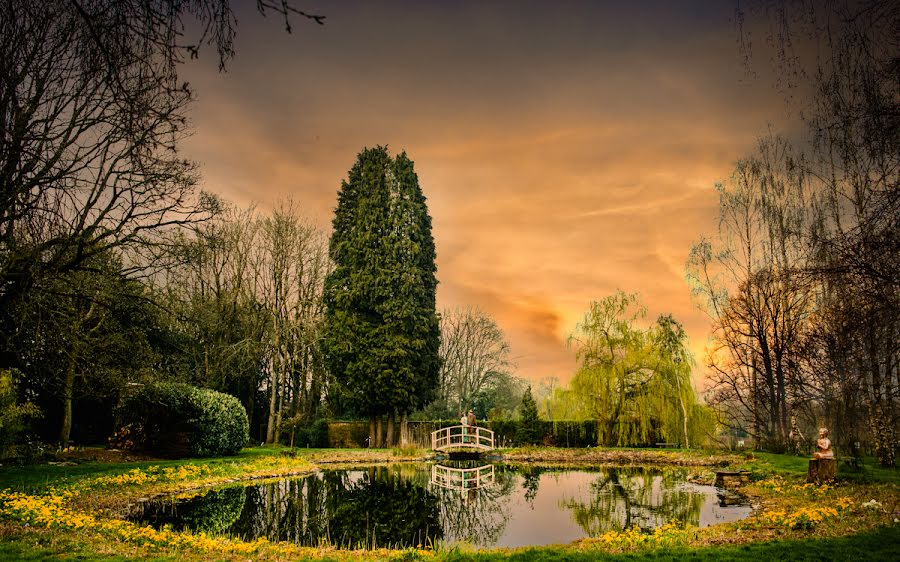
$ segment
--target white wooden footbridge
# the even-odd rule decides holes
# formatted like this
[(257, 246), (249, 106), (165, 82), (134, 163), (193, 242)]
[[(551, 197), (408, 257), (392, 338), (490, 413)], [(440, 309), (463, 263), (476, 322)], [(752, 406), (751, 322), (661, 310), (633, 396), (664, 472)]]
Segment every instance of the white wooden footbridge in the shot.
[(460, 425), (442, 428), (431, 433), (432, 449), (436, 451), (475, 451), (480, 452), (495, 449), (494, 432), (485, 428), (477, 426), (464, 426)]

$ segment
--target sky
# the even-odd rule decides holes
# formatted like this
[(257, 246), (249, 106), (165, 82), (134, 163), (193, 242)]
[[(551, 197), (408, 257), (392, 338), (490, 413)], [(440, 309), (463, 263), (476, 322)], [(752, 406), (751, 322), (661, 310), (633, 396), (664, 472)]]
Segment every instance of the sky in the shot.
[(692, 242), (716, 229), (718, 202), (714, 184), (728, 178), (737, 160), (752, 151), (759, 136), (785, 112), (783, 99), (763, 74), (749, 75), (738, 47), (733, 2), (484, 2), (480, 1), (338, 2), (297, 1), (298, 7), (327, 16), (323, 27), (295, 18), (291, 35), (275, 15), (263, 18), (254, 10), (238, 11), (237, 53), (225, 73), (218, 72), (213, 48), (185, 67), (182, 74), (198, 94), (192, 113), (194, 133), (182, 146), (186, 155), (203, 166), (203, 187), (241, 206), (256, 204), (262, 211), (289, 197), (315, 222), (329, 231), (339, 186), (362, 148), (386, 144), (394, 154), (404, 149), (413, 160), (430, 209), (437, 251), (438, 307), (478, 306), (493, 317), (508, 336), (518, 375), (535, 382), (549, 375), (568, 382), (578, 366), (566, 341), (591, 303), (621, 290), (639, 293), (651, 320), (667, 312), (683, 323), (700, 365), (710, 329), (710, 319), (693, 303), (683, 269)]

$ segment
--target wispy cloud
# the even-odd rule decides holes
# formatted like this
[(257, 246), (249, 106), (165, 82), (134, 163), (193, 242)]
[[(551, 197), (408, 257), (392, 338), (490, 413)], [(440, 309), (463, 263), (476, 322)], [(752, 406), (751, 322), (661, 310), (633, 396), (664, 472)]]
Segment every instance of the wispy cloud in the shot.
[(280, 197), (293, 196), (322, 226), (329, 226), (340, 182), (361, 147), (388, 143), (393, 151), (408, 150), (430, 204), (438, 253), (439, 305), (475, 304), (493, 314), (510, 338), (521, 375), (533, 378), (550, 375), (568, 379), (576, 365), (565, 340), (590, 302), (620, 289), (641, 292), (651, 316), (670, 311), (687, 326), (694, 350), (701, 353), (710, 324), (691, 302), (682, 269), (692, 240), (715, 227), (717, 199), (713, 187), (753, 145), (756, 137), (780, 110), (780, 101), (764, 84), (744, 82), (728, 18), (732, 15), (728, 3), (700, 4), (690, 11), (663, 1), (646, 10), (584, 2), (547, 14), (546, 4), (463, 3), (323, 3), (329, 18), (325, 29), (299, 30), (287, 37), (249, 13), (242, 17), (237, 59), (226, 76), (203, 64), (187, 70), (200, 95), (194, 116), (196, 134), (186, 145), (187, 154), (203, 163), (206, 186), (244, 205), (255, 201), (265, 208)]

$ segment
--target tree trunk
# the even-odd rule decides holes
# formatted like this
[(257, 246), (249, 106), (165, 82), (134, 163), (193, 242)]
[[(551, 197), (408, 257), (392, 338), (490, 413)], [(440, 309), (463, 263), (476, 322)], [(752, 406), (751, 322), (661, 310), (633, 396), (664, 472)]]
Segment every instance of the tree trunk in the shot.
[(72, 404), (74, 391), (75, 373), (75, 363), (74, 358), (70, 358), (65, 377), (63, 397), (63, 415), (59, 439), (61, 446), (66, 447), (69, 441), (72, 427)]
[(283, 415), (285, 398), (285, 391), (287, 388), (287, 373), (285, 369), (282, 375), (279, 387), (281, 390), (279, 394), (278, 406), (276, 410), (274, 439), (273, 442), (278, 444), (280, 441)]
[(395, 443), (394, 437), (395, 433), (395, 414), (392, 410), (387, 418), (387, 423), (385, 439), (385, 446), (389, 448), (393, 447)]
[(681, 397), (680, 402), (683, 415), (683, 423), (684, 441), (683, 448), (690, 448), (689, 442), (688, 429), (688, 413), (686, 408), (685, 401)]
[(257, 426), (258, 417), (255, 412), (255, 396), (256, 392), (251, 385), (251, 389), (247, 394), (245, 407), (248, 415), (249, 426), (250, 430), (251, 440), (255, 441), (256, 438), (254, 433)]
[(376, 417), (372, 414), (369, 421), (369, 431), (368, 448), (375, 448), (376, 430)]
[(408, 418), (408, 414), (402, 413), (400, 417), (400, 446), (405, 447), (409, 446), (409, 437)]
[(376, 423), (375, 448), (382, 448), (383, 444), (383, 419), (381, 415), (377, 415), (376, 418)]
[(269, 411), (267, 426), (267, 432), (266, 443), (274, 443), (275, 425), (275, 419), (277, 399), (277, 388), (275, 370), (274, 360), (273, 358), (272, 372), (270, 373), (269, 388), (270, 392)]
[(837, 463), (835, 459), (809, 459), (807, 482), (812, 483), (820, 484), (834, 480), (836, 476)]
[[(80, 355), (80, 349), (76, 342), (68, 352), (68, 362), (66, 372), (66, 377), (64, 383), (63, 406), (63, 417), (60, 430), (60, 442), (63, 447), (67, 446), (69, 440), (71, 435), (72, 423), (72, 410), (77, 359)], [(73, 333), (78, 334), (82, 332), (90, 319), (93, 317), (93, 313), (97, 302), (93, 301), (83, 317), (73, 324), (72, 329)], [(87, 330), (88, 334), (92, 333), (99, 329), (103, 322), (102, 318), (94, 327)]]

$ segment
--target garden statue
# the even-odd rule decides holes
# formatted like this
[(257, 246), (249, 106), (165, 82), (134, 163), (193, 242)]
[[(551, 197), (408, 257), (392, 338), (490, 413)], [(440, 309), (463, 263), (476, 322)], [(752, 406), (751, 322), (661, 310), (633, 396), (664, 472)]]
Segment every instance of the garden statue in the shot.
[(831, 442), (828, 438), (828, 429), (823, 427), (819, 429), (819, 438), (817, 441), (817, 450), (814, 454), (814, 459), (832, 459), (835, 457), (831, 447)]

